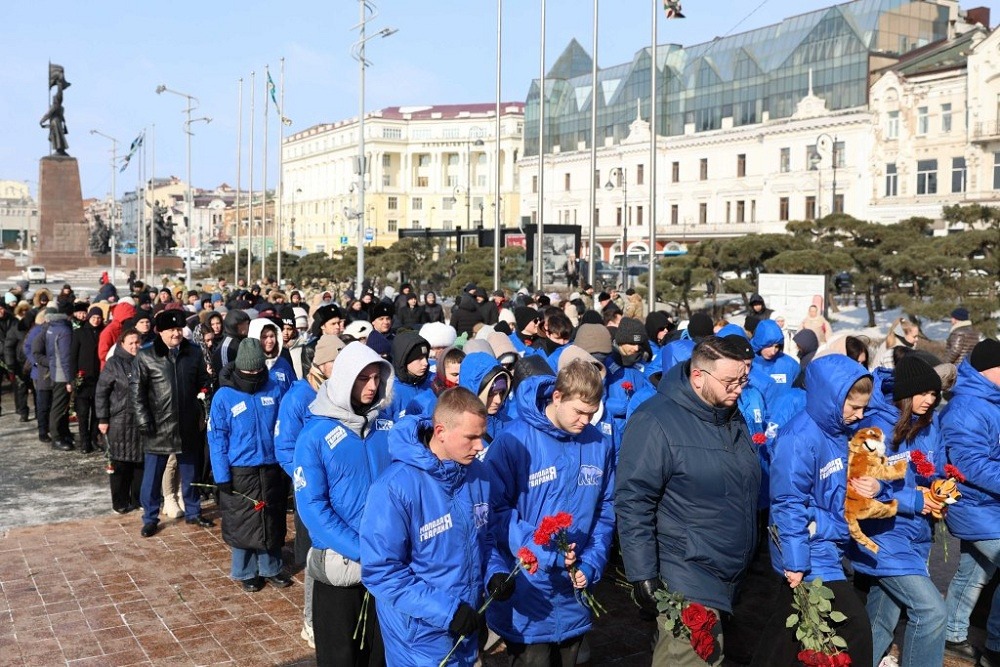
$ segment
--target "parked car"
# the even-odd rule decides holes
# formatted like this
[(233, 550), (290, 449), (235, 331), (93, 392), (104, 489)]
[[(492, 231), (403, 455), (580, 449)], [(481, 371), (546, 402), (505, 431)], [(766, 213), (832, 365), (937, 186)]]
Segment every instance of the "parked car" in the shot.
[(47, 274), (44, 266), (36, 265), (30, 265), (25, 268), (24, 275), (25, 279), (30, 283), (45, 283), (47, 280)]

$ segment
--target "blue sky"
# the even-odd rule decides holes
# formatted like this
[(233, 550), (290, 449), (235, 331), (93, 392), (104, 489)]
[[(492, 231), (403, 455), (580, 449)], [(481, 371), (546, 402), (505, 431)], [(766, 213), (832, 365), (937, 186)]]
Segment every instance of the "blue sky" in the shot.
[[(156, 176), (186, 176), (183, 97), (154, 93), (158, 84), (199, 97), (200, 107), (192, 115), (213, 117), (212, 124), (194, 124), (192, 170), (195, 187), (210, 188), (224, 182), (235, 184), (237, 127), (237, 79), (244, 78), (244, 113), (243, 188), (248, 183), (249, 73), (257, 70), (257, 137), (255, 141), (255, 186), (261, 184), (263, 69), (268, 63), (277, 84), (279, 59), (285, 57), (285, 114), (295, 122), (288, 132), (357, 115), (357, 65), (350, 56), (359, 11), (355, 0), (287, 0), (281, 3), (258, 0), (221, 0), (162, 2), (54, 0), (44, 4), (7, 0), (4, 10), (8, 30), (0, 44), (4, 98), (1, 104), (0, 179), (26, 180), (37, 194), (38, 158), (48, 154), (47, 132), (37, 125), (48, 106), (46, 86), (48, 60), (63, 65), (72, 87), (64, 93), (70, 155), (79, 159), (84, 197), (104, 197), (111, 190), (109, 140), (88, 133), (93, 128), (115, 137), (126, 146), (144, 127), (156, 126)], [(487, 102), (495, 98), (496, 0), (381, 0), (373, 28), (396, 27), (398, 34), (369, 42), (366, 109), (415, 104)], [(665, 21), (659, 11), (659, 41), (689, 45), (779, 21), (786, 17), (835, 4), (827, 0), (688, 0), (683, 7), (688, 19)], [(523, 100), (539, 66), (539, 0), (504, 0), (504, 101)], [(635, 51), (650, 43), (650, 0), (601, 0), (599, 65), (608, 66), (631, 60)], [(548, 0), (547, 62), (550, 66), (573, 37), (590, 50), (592, 3), (585, 0)], [(271, 110), (268, 183), (276, 184), (278, 126)], [(135, 187), (137, 173), (134, 165), (118, 176), (117, 195)], [(977, 3), (991, 6), (995, 20), (1000, 12), (1000, 0)]]

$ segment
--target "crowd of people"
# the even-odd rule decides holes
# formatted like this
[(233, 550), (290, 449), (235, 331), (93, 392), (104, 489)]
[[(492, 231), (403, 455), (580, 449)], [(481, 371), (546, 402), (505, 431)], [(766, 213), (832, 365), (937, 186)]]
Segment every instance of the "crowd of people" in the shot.
[[(798, 665), (802, 648), (791, 615), (796, 587), (820, 578), (832, 593), (833, 625), (854, 665), (885, 665), (901, 615), (907, 620), (899, 664), (941, 666), (945, 652), (1000, 666), (1000, 604), (994, 604), (983, 652), (968, 643), (969, 615), (1000, 559), (1000, 342), (980, 339), (963, 308), (955, 308), (944, 360), (926, 351), (917, 324), (897, 319), (880, 346), (860, 335), (836, 335), (816, 305), (793, 332), (754, 294), (740, 323), (695, 312), (683, 323), (664, 311), (645, 313), (635, 293), (512, 294), (468, 284), (448, 313), (432, 292), (418, 296), (411, 286), (342, 293), (216, 283), (193, 290), (149, 287), (134, 279), (122, 296), (105, 276), (93, 300), (65, 285), (57, 296), (18, 283), (0, 302), (0, 331), (17, 413), (26, 422), (33, 409), (40, 441), (62, 451), (104, 452), (114, 512), (141, 511), (140, 534), (154, 536), (164, 516), (209, 529), (202, 503), (217, 502), (223, 540), (231, 547), (231, 577), (246, 593), (292, 585), (292, 567), (305, 568), (303, 639), (314, 646), (319, 665), (470, 665), (501, 640), (512, 665), (576, 665), (588, 660), (594, 584), (620, 570), (642, 617), (659, 620), (652, 665), (720, 665), (723, 658), (760, 666)], [(881, 428), (888, 463), (906, 462), (899, 480), (848, 475), (848, 442), (860, 428)], [(962, 544), (959, 569), (945, 598), (930, 580), (928, 563), (935, 522), (939, 516)], [(755, 563), (770, 563), (771, 608), (740, 608), (740, 590)], [(891, 505), (891, 516), (859, 522), (867, 542), (859, 543), (844, 513), (848, 495)], [(708, 616), (695, 639), (671, 626), (666, 598), (703, 606)], [(771, 613), (756, 646), (728, 652), (723, 635), (762, 616)], [(958, 471), (961, 500), (948, 506), (930, 490), (947, 465)], [(294, 564), (283, 560), (288, 510), (294, 510)]]

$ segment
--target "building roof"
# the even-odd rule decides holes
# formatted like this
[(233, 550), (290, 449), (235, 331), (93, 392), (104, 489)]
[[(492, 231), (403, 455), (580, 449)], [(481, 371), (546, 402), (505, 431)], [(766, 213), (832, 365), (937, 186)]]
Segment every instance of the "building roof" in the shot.
[(978, 26), (952, 39), (940, 40), (904, 55), (896, 64), (889, 67), (884, 71), (897, 71), (901, 76), (909, 77), (957, 69), (964, 69), (967, 65), (968, 56), (972, 49), (975, 36), (987, 33), (983, 26)]
[[(492, 115), (496, 109), (495, 102), (485, 103), (442, 105), (387, 107), (368, 116), (404, 120), (452, 120), (475, 116)], [(501, 103), (501, 114), (524, 114), (524, 102)]]

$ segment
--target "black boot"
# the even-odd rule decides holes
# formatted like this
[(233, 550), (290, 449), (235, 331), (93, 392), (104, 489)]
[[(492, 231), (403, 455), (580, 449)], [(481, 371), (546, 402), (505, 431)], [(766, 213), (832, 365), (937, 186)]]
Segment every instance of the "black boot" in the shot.
[(87, 454), (94, 452), (94, 447), (90, 441), (85, 441), (81, 443), (80, 450), (81, 448), (82, 453)]

